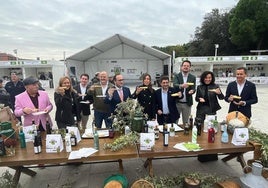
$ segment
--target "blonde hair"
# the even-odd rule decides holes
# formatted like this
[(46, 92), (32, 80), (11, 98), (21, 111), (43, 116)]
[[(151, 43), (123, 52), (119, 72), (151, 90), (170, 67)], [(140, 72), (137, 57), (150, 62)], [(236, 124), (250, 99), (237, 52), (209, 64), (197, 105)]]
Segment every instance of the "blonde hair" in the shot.
[(73, 89), (71, 78), (67, 76), (64, 76), (60, 78), (59, 81), (59, 86), (57, 87), (62, 87), (63, 82), (68, 79), (70, 83), (70, 92), (74, 92), (77, 93), (77, 91)]

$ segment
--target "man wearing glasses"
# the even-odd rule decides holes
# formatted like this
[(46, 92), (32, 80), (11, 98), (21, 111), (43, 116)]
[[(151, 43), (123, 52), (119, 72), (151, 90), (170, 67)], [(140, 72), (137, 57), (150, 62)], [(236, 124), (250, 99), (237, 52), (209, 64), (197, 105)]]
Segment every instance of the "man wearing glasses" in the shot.
[(123, 101), (126, 101), (128, 97), (129, 99), (131, 95), (130, 90), (128, 87), (123, 86), (124, 82), (123, 76), (120, 74), (116, 75), (115, 75), (113, 80), (115, 85), (113, 87), (109, 88), (107, 92), (108, 94), (105, 99), (105, 102), (109, 104), (110, 104), (111, 112), (111, 113), (115, 113), (114, 112), (116, 108), (116, 105)]

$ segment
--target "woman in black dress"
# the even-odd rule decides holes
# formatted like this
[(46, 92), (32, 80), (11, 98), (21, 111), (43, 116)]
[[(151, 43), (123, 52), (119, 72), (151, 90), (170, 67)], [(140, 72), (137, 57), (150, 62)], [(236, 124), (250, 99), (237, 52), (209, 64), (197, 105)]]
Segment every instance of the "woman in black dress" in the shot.
[(148, 73), (144, 73), (142, 78), (143, 82), (142, 84), (143, 85), (137, 86), (135, 91), (132, 95), (133, 100), (134, 99), (138, 98), (137, 99), (140, 105), (144, 107), (144, 113), (148, 115), (148, 120), (155, 120), (156, 115), (155, 114), (156, 109), (155, 102), (155, 91), (152, 87), (151, 81), (151, 77)]

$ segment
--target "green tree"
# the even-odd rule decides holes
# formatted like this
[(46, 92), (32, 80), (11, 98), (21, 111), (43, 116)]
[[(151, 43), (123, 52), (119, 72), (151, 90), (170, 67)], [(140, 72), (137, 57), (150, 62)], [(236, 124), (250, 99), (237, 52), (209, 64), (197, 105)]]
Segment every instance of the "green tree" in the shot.
[(188, 55), (186, 53), (186, 44), (182, 44), (184, 45), (179, 45), (171, 46), (161, 47), (153, 46), (153, 48), (154, 48), (161, 51), (166, 53), (172, 56), (173, 55), (173, 51), (175, 51), (175, 55), (176, 57), (180, 56), (184, 56)]
[(201, 27), (197, 27), (195, 31), (194, 39), (189, 42), (187, 54), (191, 56), (213, 56), (215, 51), (215, 44), (219, 44), (218, 55), (227, 55), (234, 54), (235, 52), (235, 46), (231, 43), (230, 39), (229, 28), (229, 12), (225, 11), (220, 12), (219, 9), (213, 9), (212, 12), (205, 15), (204, 20)]
[(240, 48), (248, 53), (250, 49), (264, 49), (268, 48), (268, 0), (240, 0), (237, 5), (230, 13), (230, 26), (229, 30), (231, 35), (231, 41)]

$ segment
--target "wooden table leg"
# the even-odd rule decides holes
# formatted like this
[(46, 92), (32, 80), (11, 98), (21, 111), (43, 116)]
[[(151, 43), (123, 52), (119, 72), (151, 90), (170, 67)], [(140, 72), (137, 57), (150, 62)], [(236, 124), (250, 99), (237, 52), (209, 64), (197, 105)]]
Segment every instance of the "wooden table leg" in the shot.
[(37, 174), (36, 172), (22, 166), (18, 166), (14, 167), (9, 167), (15, 170), (15, 174), (14, 175), (13, 180), (15, 183), (17, 187), (20, 177), (21, 173), (24, 173), (32, 177), (36, 175)]
[(238, 154), (236, 153), (232, 154), (230, 154), (222, 159), (223, 162), (226, 162), (238, 156)]
[(243, 169), (246, 165), (246, 163), (243, 156), (243, 153), (242, 153), (238, 155), (237, 157), (238, 163), (239, 161)]
[(226, 162), (237, 157), (237, 160), (241, 165), (243, 169), (246, 165), (246, 163), (243, 156), (243, 153), (232, 153), (234, 154), (230, 154), (222, 159), (223, 162)]
[(122, 159), (118, 159), (119, 165), (119, 170), (122, 175), (123, 173), (123, 166)]
[(150, 177), (153, 177), (153, 169), (152, 162), (152, 158), (148, 158), (147, 160), (148, 160), (149, 174)]

